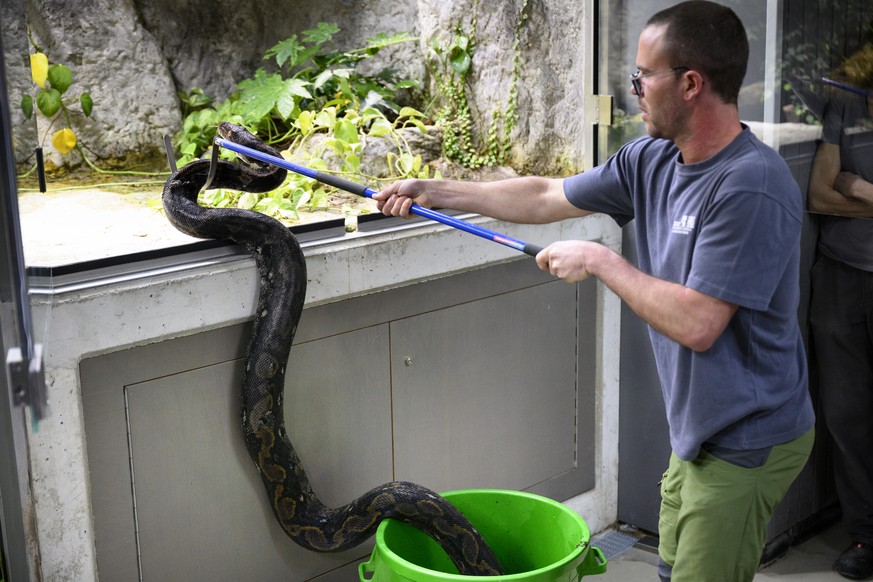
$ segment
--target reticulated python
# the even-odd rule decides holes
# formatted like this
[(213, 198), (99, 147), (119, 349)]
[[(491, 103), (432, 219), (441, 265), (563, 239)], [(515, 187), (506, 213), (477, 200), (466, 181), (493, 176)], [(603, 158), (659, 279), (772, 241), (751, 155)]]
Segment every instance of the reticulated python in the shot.
[[(461, 575), (498, 575), (503, 573), (496, 556), (465, 516), (438, 494), (414, 483), (394, 481), (375, 488), (341, 508), (328, 508), (318, 499), (285, 430), (283, 408), (285, 368), (304, 303), (307, 282), (305, 260), (299, 244), (289, 229), (274, 219), (259, 213), (235, 208), (209, 209), (197, 205), (198, 194), (207, 181), (210, 161), (200, 160), (189, 163), (171, 175), (163, 190), (163, 206), (168, 219), (180, 231), (199, 238), (230, 240), (247, 248), (255, 258), (260, 280), (257, 309), (246, 359), (242, 391), (242, 422), (245, 444), (260, 473), (275, 516), (285, 533), (299, 545), (318, 552), (346, 551), (372, 536), (381, 521), (388, 518), (404, 521), (428, 534), (446, 551)], [(283, 183), (287, 171), (254, 161), (249, 166), (219, 160), (210, 187), (256, 192), (272, 191)], [(224, 138), (275, 156), (281, 155), (242, 128), (223, 122), (218, 131)]]

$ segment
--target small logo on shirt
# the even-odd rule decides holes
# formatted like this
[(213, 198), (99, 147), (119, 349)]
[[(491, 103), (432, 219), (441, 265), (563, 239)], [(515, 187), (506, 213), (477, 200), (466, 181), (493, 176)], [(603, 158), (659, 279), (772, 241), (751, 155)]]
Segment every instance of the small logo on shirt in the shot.
[(676, 234), (681, 234), (686, 235), (690, 233), (694, 230), (696, 221), (696, 216), (690, 215), (682, 215), (681, 219), (673, 222), (672, 232)]

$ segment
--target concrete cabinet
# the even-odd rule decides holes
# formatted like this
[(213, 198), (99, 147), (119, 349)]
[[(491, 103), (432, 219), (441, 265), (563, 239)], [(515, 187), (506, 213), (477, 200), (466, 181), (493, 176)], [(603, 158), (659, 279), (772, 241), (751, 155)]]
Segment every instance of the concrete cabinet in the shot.
[[(438, 491), (478, 487), (528, 490), (562, 500), (594, 488), (594, 384), (596, 376), (596, 286), (592, 281), (573, 286), (544, 276), (530, 260), (515, 262), (305, 309), (288, 365), (285, 400), (286, 427), (318, 494), (328, 506), (346, 503), (372, 487), (394, 479), (411, 480)], [(325, 582), (354, 579), (357, 562), (369, 555), (373, 541), (341, 554), (317, 554), (295, 546), (276, 525), (254, 465), (246, 453), (241, 434), (239, 389), (250, 324), (244, 323), (82, 360), (80, 365), (99, 580), (314, 580)]]

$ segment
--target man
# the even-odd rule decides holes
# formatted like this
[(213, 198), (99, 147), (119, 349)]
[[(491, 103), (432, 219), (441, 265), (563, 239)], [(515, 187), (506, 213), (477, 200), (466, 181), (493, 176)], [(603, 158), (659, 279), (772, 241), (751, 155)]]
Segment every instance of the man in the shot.
[[(811, 329), (813, 333), (813, 348), (818, 366), (822, 412), (832, 439), (835, 484), (842, 511), (842, 521), (853, 543), (835, 560), (834, 569), (848, 579), (864, 579), (873, 575), (873, 456), (869, 447), (873, 441), (873, 424), (869, 421), (873, 408), (873, 304), (870, 299), (873, 288), (873, 198), (873, 92), (864, 96), (846, 91), (835, 96), (824, 111), (822, 139), (812, 165), (809, 189), (809, 210), (829, 214), (819, 217), (818, 257), (812, 271)], [(873, 56), (873, 48), (869, 45), (847, 60), (843, 68), (857, 74), (847, 74), (848, 81), (869, 91), (873, 90), (873, 78), (868, 67), (850, 67), (853, 62), (863, 64)]]
[(732, 10), (711, 2), (692, 0), (653, 15), (641, 33), (632, 84), (649, 136), (627, 144), (601, 167), (566, 179), (526, 177), (486, 183), (408, 180), (395, 183), (374, 196), (384, 214), (406, 216), (412, 203), (464, 210), (516, 222), (541, 223), (605, 212), (622, 225), (636, 218), (639, 269), (605, 246), (589, 241), (561, 241), (548, 246), (535, 258), (542, 269), (573, 284), (594, 275), (622, 298), (649, 326), (668, 416), (673, 453), (663, 482), (659, 531), (662, 580), (701, 582), (751, 580), (759, 563), (769, 517), (808, 458), (812, 443), (814, 416), (807, 388), (805, 352), (797, 324), (799, 244), (802, 214), (801, 196), (783, 160), (741, 125), (736, 102), (748, 59), (748, 41), (742, 24)]

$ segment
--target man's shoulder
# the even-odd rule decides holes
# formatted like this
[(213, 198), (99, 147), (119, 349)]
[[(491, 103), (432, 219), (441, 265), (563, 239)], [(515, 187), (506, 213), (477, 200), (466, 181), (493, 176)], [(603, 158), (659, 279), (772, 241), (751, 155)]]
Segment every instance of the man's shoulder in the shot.
[(799, 186), (786, 161), (777, 151), (759, 139), (747, 128), (733, 158), (723, 165), (725, 170), (723, 191), (731, 195), (750, 194), (757, 196), (764, 195), (797, 214), (802, 211), (802, 196)]

